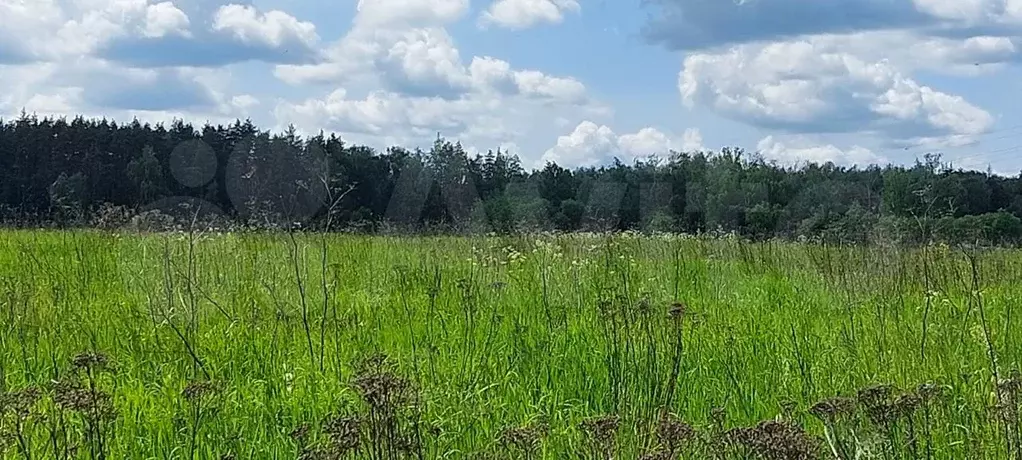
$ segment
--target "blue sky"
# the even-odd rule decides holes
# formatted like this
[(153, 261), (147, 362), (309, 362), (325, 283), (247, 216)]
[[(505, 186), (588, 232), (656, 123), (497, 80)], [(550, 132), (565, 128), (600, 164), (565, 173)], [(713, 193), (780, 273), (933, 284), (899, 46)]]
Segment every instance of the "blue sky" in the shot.
[(653, 153), (738, 146), (784, 164), (826, 160), (841, 164), (908, 163), (928, 152), (938, 152), (958, 166), (1015, 174), (1022, 169), (1022, 113), (1016, 101), (1022, 90), (1018, 67), (1022, 32), (1022, 0), (845, 0), (837, 3), (802, 0), (359, 0), (0, 0), (0, 116), (9, 118), (24, 110), (40, 114), (105, 116), (119, 120), (225, 122), (247, 117), (266, 128), (281, 129), (292, 123), (304, 133), (336, 132), (351, 142), (382, 148), (391, 145), (428, 147), (438, 132), (476, 152), (501, 147), (519, 155), (528, 168), (552, 159), (565, 166), (602, 164), (617, 157), (627, 162)]

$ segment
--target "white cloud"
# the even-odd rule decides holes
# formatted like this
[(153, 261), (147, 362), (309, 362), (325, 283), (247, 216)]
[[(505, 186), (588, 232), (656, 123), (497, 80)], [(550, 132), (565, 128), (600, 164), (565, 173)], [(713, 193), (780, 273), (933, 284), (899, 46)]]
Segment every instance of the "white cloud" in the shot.
[(446, 129), (465, 130), (464, 120), (484, 108), (480, 102), (467, 100), (451, 101), (433, 97), (404, 97), (399, 94), (383, 91), (373, 91), (363, 99), (350, 99), (345, 89), (336, 89), (325, 100), (310, 99), (300, 104), (283, 103), (277, 107), (278, 120), (299, 120), (308, 126), (321, 125), (336, 130), (375, 135), (380, 135), (392, 130), (409, 130), (414, 133), (426, 133)]
[(960, 97), (948, 94), (916, 82), (888, 60), (869, 60), (835, 47), (831, 38), (811, 38), (766, 44), (740, 45), (723, 52), (694, 53), (688, 56), (679, 75), (679, 88), (685, 105), (710, 108), (734, 119), (759, 126), (805, 132), (878, 132), (893, 138), (953, 135), (976, 135), (985, 131), (994, 123), (991, 115)]
[(496, 0), (490, 6), (480, 17), (479, 24), (482, 28), (491, 25), (512, 29), (523, 29), (542, 23), (556, 24), (562, 22), (566, 13), (573, 12), (577, 13), (581, 9), (577, 0)]
[(585, 97), (585, 86), (575, 78), (552, 77), (537, 71), (527, 71), (514, 72), (514, 80), (523, 94), (533, 96), (544, 97), (567, 102), (582, 102)]
[(188, 16), (171, 2), (167, 1), (148, 6), (146, 12), (146, 18), (144, 30), (144, 36), (151, 38), (157, 38), (172, 34), (178, 34), (184, 36), (190, 36), (188, 29), (190, 22)]
[(277, 10), (261, 13), (255, 8), (250, 6), (234, 4), (221, 6), (215, 13), (213, 27), (215, 31), (230, 33), (236, 38), (246, 43), (263, 45), (276, 48), (291, 43), (295, 43), (307, 46), (313, 46), (319, 39), (316, 30), (315, 25), (310, 22), (300, 21), (287, 13)]
[(242, 94), (244, 95), (233, 96), (230, 101), (231, 105), (236, 108), (243, 112), (247, 112), (250, 109), (260, 104), (260, 101), (255, 97), (251, 95), (247, 94)]
[(684, 131), (681, 146), (681, 151), (686, 152), (695, 152), (708, 150), (706, 146), (703, 143), (703, 138), (699, 128), (689, 128)]
[(780, 141), (772, 136), (767, 136), (758, 142), (756, 148), (758, 152), (768, 159), (786, 165), (800, 165), (808, 163), (822, 164), (828, 162), (833, 162), (838, 165), (863, 167), (873, 164), (882, 164), (889, 163), (887, 159), (874, 153), (869, 149), (856, 145), (846, 149), (842, 149), (831, 144), (816, 144), (804, 137), (795, 137), (787, 142)]
[(680, 147), (684, 150), (696, 140), (701, 148), (701, 136), (697, 130), (686, 131), (685, 139), (679, 142), (668, 135), (652, 127), (643, 128), (635, 133), (617, 135), (611, 128), (587, 120), (580, 123), (570, 134), (559, 136), (555, 145), (546, 151), (535, 166), (540, 167), (547, 162), (554, 162), (564, 167), (593, 166), (606, 163), (616, 157), (626, 163), (653, 155), (666, 157), (670, 151)]
[(374, 28), (396, 27), (413, 25), (419, 27), (442, 25), (458, 20), (469, 10), (469, 0), (359, 0), (357, 6), (357, 15), (354, 27), (369, 31)]

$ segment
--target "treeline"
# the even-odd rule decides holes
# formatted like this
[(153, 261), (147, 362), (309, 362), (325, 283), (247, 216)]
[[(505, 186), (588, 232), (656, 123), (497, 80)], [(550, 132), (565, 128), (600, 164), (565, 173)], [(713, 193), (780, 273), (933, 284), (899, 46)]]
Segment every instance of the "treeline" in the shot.
[(687, 232), (733, 232), (753, 238), (815, 238), (840, 242), (948, 240), (1003, 244), (1022, 243), (1022, 178), (953, 169), (931, 154), (910, 166), (847, 168), (831, 164), (784, 167), (734, 147), (716, 152), (667, 152), (641, 161), (570, 170), (549, 162), (540, 170), (526, 170), (516, 156), (498, 150), (471, 156), (458, 144), (439, 138), (428, 151), (392, 147), (384, 151), (348, 144), (334, 134), (302, 138), (292, 129), (279, 134), (261, 130), (249, 121), (197, 127), (180, 121), (169, 124), (117, 123), (106, 120), (40, 118), (24, 114), (16, 120), (0, 121), (0, 221), (9, 226), (63, 226), (178, 225), (200, 222), (226, 226), (378, 231), (507, 232), (539, 230), (641, 230)]

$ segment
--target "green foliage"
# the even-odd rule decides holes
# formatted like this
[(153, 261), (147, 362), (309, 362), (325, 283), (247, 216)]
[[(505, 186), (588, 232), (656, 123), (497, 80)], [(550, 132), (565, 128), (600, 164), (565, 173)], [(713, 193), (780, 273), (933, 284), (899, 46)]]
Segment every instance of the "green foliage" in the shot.
[[(117, 458), (426, 458), (693, 458), (1014, 458), (1021, 452), (1015, 427), (1022, 399), (1022, 335), (1016, 313), (1022, 257), (1017, 250), (991, 249), (972, 253), (939, 244), (917, 249), (762, 242), (660, 234), (458, 237), (372, 237), (318, 234), (63, 232), (0, 230), (0, 458)], [(1018, 219), (1005, 213), (964, 221), (998, 233), (1020, 232)]]
[(136, 122), (121, 125), (104, 120), (38, 118), (26, 115), (0, 125), (0, 225), (37, 226), (72, 223), (99, 226), (105, 215), (158, 210), (187, 227), (197, 207), (217, 215), (217, 227), (302, 228), (370, 231), (386, 228), (399, 231), (501, 232), (557, 230), (612, 231), (649, 229), (656, 213), (656, 228), (693, 234), (717, 230), (756, 239), (804, 237), (842, 243), (955, 241), (966, 240), (983, 244), (1020, 244), (1022, 239), (1008, 215), (1022, 219), (1022, 178), (953, 169), (933, 153), (910, 166), (839, 167), (833, 164), (806, 164), (798, 168), (780, 166), (734, 147), (716, 152), (665, 152), (648, 160), (572, 169), (551, 162), (528, 172), (515, 154), (500, 150), (471, 155), (457, 142), (438, 137), (428, 151), (392, 147), (381, 152), (368, 147), (348, 144), (335, 135), (298, 136), (293, 128), (281, 133), (264, 132), (248, 121), (197, 127), (181, 122), (156, 126)]

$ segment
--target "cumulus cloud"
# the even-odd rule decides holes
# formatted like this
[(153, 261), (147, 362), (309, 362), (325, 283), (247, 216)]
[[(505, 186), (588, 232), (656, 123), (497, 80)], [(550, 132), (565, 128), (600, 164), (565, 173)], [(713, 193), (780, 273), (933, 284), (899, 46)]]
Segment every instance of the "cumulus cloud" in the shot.
[(523, 29), (543, 23), (554, 24), (562, 22), (566, 13), (577, 13), (581, 9), (577, 0), (495, 0), (480, 17), (478, 22), (481, 27), (486, 27), (492, 25), (510, 29)]
[(899, 138), (981, 134), (993, 124), (993, 116), (959, 97), (922, 85), (885, 60), (870, 61), (812, 39), (764, 44), (739, 45), (723, 52), (692, 53), (686, 58), (679, 76), (679, 90), (686, 105), (710, 108), (728, 117), (762, 127), (799, 132), (877, 132), (890, 137)]
[[(208, 4), (198, 4), (186, 1), (122, 0), (0, 0), (0, 63), (23, 63), (37, 61), (63, 61), (95, 56), (137, 67), (218, 66), (249, 60), (265, 60), (271, 62), (308, 62), (314, 58), (318, 37), (313, 24), (276, 10), (262, 12), (250, 6), (231, 4), (207, 11)], [(194, 14), (204, 14), (201, 27), (193, 24)], [(181, 8), (182, 3), (191, 7), (190, 13)]]
[(468, 12), (468, 2), (457, 0), (362, 0), (348, 32), (323, 50), (323, 61), (310, 64), (277, 65), (274, 72), (279, 79), (292, 85), (314, 85), (326, 87), (322, 97), (313, 97), (299, 102), (279, 101), (273, 114), (281, 125), (293, 122), (310, 130), (325, 129), (343, 132), (348, 138), (379, 147), (387, 144), (426, 145), (440, 132), (445, 136), (463, 141), (468, 145), (509, 145), (521, 140), (522, 134), (553, 128), (550, 120), (560, 117), (599, 116), (604, 108), (588, 98), (585, 85), (573, 77), (550, 75), (535, 69), (518, 69), (507, 61), (490, 56), (463, 56), (446, 27)]
[(376, 135), (381, 135), (395, 128), (402, 127), (418, 134), (447, 130), (461, 131), (465, 129), (465, 115), (477, 112), (479, 108), (476, 101), (450, 101), (435, 97), (405, 97), (397, 93), (382, 91), (371, 92), (364, 98), (350, 98), (345, 89), (337, 89), (324, 99), (311, 99), (299, 104), (281, 104), (277, 109), (277, 119), (294, 119), (306, 121), (306, 125), (311, 124), (312, 120), (319, 119), (322, 124), (334, 130)]
[[(1020, 60), (1019, 45), (1022, 33), (1022, 2), (1015, 0), (857, 0), (836, 3), (787, 0), (742, 0), (734, 2), (708, 2), (697, 0), (652, 0), (648, 3), (655, 11), (644, 30), (647, 40), (670, 49), (688, 51), (678, 78), (683, 104), (714, 112), (743, 123), (772, 130), (806, 134), (856, 132), (869, 142), (885, 145), (952, 146), (971, 143), (994, 125), (993, 115), (949, 90), (929, 84), (926, 77), (935, 73), (974, 76), (994, 72)], [(817, 152), (837, 152), (833, 147)]]
[(145, 23), (143, 33), (145, 37), (152, 38), (159, 38), (171, 34), (178, 34), (184, 36), (190, 36), (189, 27), (190, 21), (186, 13), (179, 9), (171, 2), (166, 1), (147, 6)]
[(544, 153), (537, 165), (553, 162), (565, 167), (592, 166), (606, 163), (617, 157), (626, 163), (653, 155), (665, 157), (673, 150), (680, 148), (684, 150), (703, 150), (700, 132), (695, 129), (689, 129), (683, 139), (679, 141), (652, 127), (643, 128), (635, 133), (619, 135), (606, 125), (600, 125), (588, 120), (580, 123), (570, 134), (559, 136), (555, 145)]
[(263, 13), (250, 6), (234, 4), (221, 6), (215, 14), (212, 27), (214, 31), (226, 33), (231, 35), (243, 43), (265, 46), (271, 48), (279, 48), (291, 44), (307, 47), (313, 47), (319, 39), (314, 25), (310, 22), (301, 21), (286, 13), (278, 10), (273, 10)]
[[(146, 32), (142, 37), (120, 37), (106, 43), (96, 51), (100, 57), (136, 67), (217, 67), (245, 61), (261, 61), (273, 63), (306, 63), (316, 61), (318, 52), (319, 36), (313, 23), (300, 20), (280, 10), (261, 11), (251, 6), (230, 4), (221, 6), (212, 13), (211, 26), (176, 34), (158, 34)], [(167, 11), (168, 18), (173, 16)]]
[(359, 31), (370, 30), (374, 28), (389, 28), (413, 25), (417, 27), (437, 26), (450, 23), (459, 19), (469, 10), (469, 0), (359, 0), (357, 6), (357, 14), (354, 25)]
[(794, 137), (786, 142), (777, 139), (773, 136), (766, 136), (757, 143), (757, 152), (767, 159), (775, 161), (781, 164), (795, 166), (810, 163), (822, 164), (828, 162), (843, 166), (863, 166), (884, 164), (890, 162), (885, 158), (876, 154), (869, 149), (856, 145), (843, 149), (830, 144), (817, 144), (804, 137)]
[[(583, 104), (587, 102), (585, 85), (575, 78), (549, 75), (533, 69), (513, 69), (509, 62), (487, 56), (476, 56), (466, 65), (450, 34), (442, 25), (426, 27), (412, 27), (404, 25), (410, 11), (396, 18), (385, 17), (380, 4), (398, 0), (363, 0), (352, 29), (325, 52), (327, 60), (315, 64), (281, 65), (274, 70), (277, 77), (290, 84), (311, 84), (348, 85), (355, 81), (382, 86), (388, 91), (415, 96), (436, 96), (453, 101), (471, 92), (496, 93), (510, 96), (515, 95), (565, 104)], [(440, 9), (428, 14), (414, 2), (406, 7), (429, 20), (439, 22), (452, 19), (460, 8), (456, 2), (443, 3)], [(369, 31), (362, 27), (364, 14), (372, 15), (374, 23), (383, 23), (389, 26)]]

